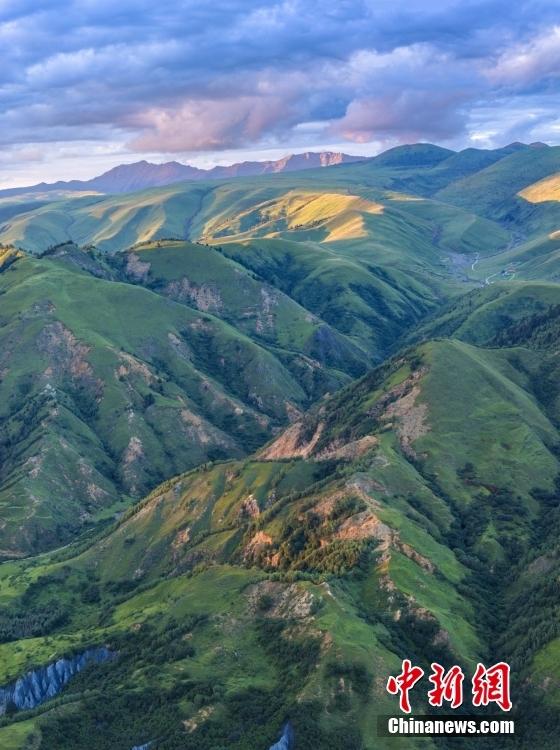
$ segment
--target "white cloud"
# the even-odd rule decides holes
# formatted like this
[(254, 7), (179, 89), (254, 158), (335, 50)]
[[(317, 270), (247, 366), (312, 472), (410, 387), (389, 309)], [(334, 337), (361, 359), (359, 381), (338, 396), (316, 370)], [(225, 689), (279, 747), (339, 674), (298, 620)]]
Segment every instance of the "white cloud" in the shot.
[(515, 44), (503, 52), (498, 58), (496, 62), (486, 69), (486, 74), (492, 83), (516, 86), (524, 86), (536, 83), (551, 76), (556, 78), (560, 77), (560, 26), (555, 26), (541, 32), (526, 42)]

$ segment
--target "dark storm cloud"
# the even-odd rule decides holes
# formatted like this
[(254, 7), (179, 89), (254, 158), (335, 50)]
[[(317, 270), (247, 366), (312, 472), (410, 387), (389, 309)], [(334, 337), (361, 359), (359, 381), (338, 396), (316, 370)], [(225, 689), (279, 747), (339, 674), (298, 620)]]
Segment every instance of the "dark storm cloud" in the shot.
[(537, 126), (556, 132), (560, 59), (560, 23), (557, 0), (538, 2), (401, 1), (357, 0), (261, 2), (255, 1), (142, 0), (4, 0), (0, 4), (0, 108), (2, 115), (0, 142), (6, 148), (18, 144), (106, 140), (121, 142), (138, 151), (176, 152), (288, 143), (302, 127), (313, 126), (316, 139), (338, 137), (352, 142), (465, 139), (475, 121), (482, 137), (494, 127), (484, 114), (504, 110), (505, 119), (520, 111), (518, 131), (529, 138)]

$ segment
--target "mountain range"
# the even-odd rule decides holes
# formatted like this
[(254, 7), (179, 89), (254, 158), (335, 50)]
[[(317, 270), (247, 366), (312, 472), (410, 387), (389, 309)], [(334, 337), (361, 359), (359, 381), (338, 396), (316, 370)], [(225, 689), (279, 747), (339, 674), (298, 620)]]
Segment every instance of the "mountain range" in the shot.
[(142, 161), (117, 166), (98, 176), (89, 180), (80, 180), (60, 181), (53, 183), (42, 183), (32, 186), (0, 190), (0, 198), (31, 193), (60, 192), (70, 191), (106, 193), (124, 193), (186, 181), (209, 179), (222, 179), (289, 172), (361, 161), (364, 157), (326, 151), (290, 154), (278, 160), (258, 161), (246, 161), (226, 166), (217, 166), (207, 169), (202, 169), (174, 161), (158, 164)]
[[(90, 750), (93, 736), (98, 750), (269, 749), (281, 738), (285, 747), (336, 749), (487, 747), (487, 738), (379, 738), (376, 717), (397, 712), (385, 683), (407, 657), (429, 672), (431, 663), (460, 664), (469, 679), (478, 663), (510, 663), (516, 734), (503, 740), (503, 747), (555, 749), (560, 728), (560, 548), (560, 147), (515, 143), (500, 149), (452, 151), (429, 143), (398, 147), (376, 157), (325, 169), (178, 183), (125, 194), (14, 196), (0, 202), (0, 548), (4, 562), (0, 566), (0, 746), (16, 750)], [(415, 714), (450, 714), (427, 705), (427, 681), (410, 693)]]

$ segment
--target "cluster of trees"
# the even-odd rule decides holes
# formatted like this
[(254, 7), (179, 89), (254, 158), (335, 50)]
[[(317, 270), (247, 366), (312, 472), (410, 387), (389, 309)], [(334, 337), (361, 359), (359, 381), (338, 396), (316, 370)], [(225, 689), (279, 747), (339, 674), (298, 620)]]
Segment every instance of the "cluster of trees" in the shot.
[[(300, 571), (319, 574), (342, 575), (358, 567), (368, 546), (366, 540), (342, 540), (333, 538), (336, 529), (344, 520), (364, 510), (366, 506), (360, 498), (350, 495), (338, 500), (327, 517), (323, 518), (311, 509), (303, 513), (301, 508), (283, 521), (282, 530), (275, 551), (279, 554), (274, 566), (282, 571)], [(270, 549), (265, 549), (257, 557), (256, 563), (266, 568)], [(293, 501), (295, 493), (290, 493), (289, 498)], [(278, 507), (274, 507), (270, 514), (274, 511), (278, 512)], [(312, 505), (317, 501), (313, 498)], [(329, 542), (326, 546), (324, 540)]]
[(509, 347), (523, 345), (538, 349), (548, 349), (560, 343), (560, 305), (551, 305), (544, 312), (525, 317), (520, 320), (501, 327), (489, 344), (498, 347)]
[(54, 599), (37, 608), (22, 608), (3, 610), (0, 614), (0, 644), (21, 639), (46, 635), (61, 627), (68, 622), (68, 612)]
[[(279, 676), (270, 688), (249, 687), (228, 691), (221, 682), (191, 678), (187, 667), (174, 680), (172, 689), (162, 684), (158, 677), (165, 663), (192, 656), (192, 647), (184, 635), (205, 624), (205, 617), (188, 617), (178, 621), (144, 623), (140, 629), (118, 637), (112, 645), (119, 653), (118, 659), (110, 664), (89, 667), (76, 677), (69, 690), (82, 693), (79, 722), (74, 711), (47, 712), (41, 719), (42, 747), (60, 750), (89, 750), (94, 735), (97, 750), (106, 750), (151, 742), (155, 750), (250, 750), (269, 747), (278, 737), (286, 721), (291, 719), (300, 747), (328, 747), (334, 750), (358, 749), (362, 747), (360, 736), (354, 730), (329, 732), (320, 728), (319, 714), (322, 708), (317, 704), (301, 705), (296, 698), (303, 680), (314, 669), (320, 654), (320, 639), (299, 634), (292, 623), (263, 618), (257, 622), (257, 640)], [(356, 688), (369, 683), (369, 677), (361, 672), (359, 665), (350, 664), (342, 667), (345, 675), (356, 682)], [(185, 704), (190, 704), (194, 713), (193, 731), (186, 731), (181, 720)], [(138, 663), (144, 665), (139, 683)], [(146, 687), (151, 681), (153, 688)]]

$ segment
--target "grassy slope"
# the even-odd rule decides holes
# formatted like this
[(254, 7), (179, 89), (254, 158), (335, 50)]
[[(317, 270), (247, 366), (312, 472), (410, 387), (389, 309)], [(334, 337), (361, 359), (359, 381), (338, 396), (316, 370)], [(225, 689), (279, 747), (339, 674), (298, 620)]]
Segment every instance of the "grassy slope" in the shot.
[(494, 258), (482, 259), (478, 272), (487, 275), (492, 274), (491, 279), (500, 276), (509, 279), (515, 278), (528, 279), (544, 279), (557, 282), (559, 275), (560, 224), (559, 175), (555, 173), (521, 189), (515, 198), (516, 204), (517, 220), (520, 224), (524, 235), (530, 235), (528, 240), (515, 243), (508, 251)]
[[(364, 344), (378, 362), (404, 330), (434, 308), (444, 293), (443, 289), (432, 279), (394, 269), (379, 268), (355, 255), (338, 254), (327, 248), (309, 243), (290, 242), (273, 239), (264, 239), (241, 243), (224, 243), (220, 245), (223, 252), (296, 300), (347, 335)], [(444, 280), (440, 280), (446, 291), (451, 287)]]
[[(247, 461), (209, 466), (166, 483), (98, 541), (0, 568), (0, 598), (15, 611), (23, 595), (26, 607), (47, 610), (54, 600), (62, 600), (67, 619), (46, 634), (2, 644), (4, 680), (86, 643), (113, 642), (124, 655), (116, 671), (91, 671), (91, 703), (78, 680), (55, 711), (49, 705), (25, 725), (0, 726), (0, 738), (18, 748), (31, 728), (42, 728), (43, 747), (84, 748), (95, 730), (101, 747), (124, 749), (167, 732), (167, 747), (215, 747), (234, 728), (234, 748), (267, 747), (287, 715), (293, 717), (300, 738), (317, 726), (323, 734), (308, 745), (351, 748), (353, 730), (360, 729), (366, 747), (379, 747), (374, 715), (391, 711), (383, 683), (403, 652), (422, 662), (508, 658), (515, 668), (514, 684), (528, 686), (520, 747), (552, 747), (559, 707), (557, 606), (558, 456), (559, 379), (555, 353), (560, 338), (554, 311), (559, 296), (555, 284), (509, 281), (472, 291), (423, 323), (410, 340), (425, 342), (321, 403), (260, 454)], [(549, 199), (533, 204), (534, 192), (515, 194), (556, 170), (557, 149), (510, 149), (506, 154), (466, 153), (451, 155), (428, 148), (397, 151), (380, 160), (306, 175), (198, 186), (196, 196), (183, 186), (131, 197), (94, 206), (94, 198), (60, 206), (86, 241), (95, 229), (106, 250), (165, 233), (207, 238), (214, 245), (207, 274), (200, 275), (199, 246), (143, 245), (112, 261), (96, 260), (95, 273), (137, 285), (134, 293), (173, 298), (177, 306), (203, 315), (274, 353), (309, 340), (315, 315), (349, 343), (371, 353), (386, 352), (397, 335), (458, 290), (456, 276), (484, 277), (508, 267), (507, 277), (555, 279), (555, 238), (542, 235), (557, 228), (557, 204)], [(243, 295), (259, 294), (256, 282), (281, 294), (276, 330), (267, 332), (265, 307), (248, 309), (227, 283), (231, 272), (242, 278)], [(165, 695), (167, 708), (157, 717), (133, 701), (155, 691)], [(20, 231), (31, 239), (42, 223), (28, 214)], [(116, 721), (100, 725), (95, 706), (110, 706)], [(194, 652), (172, 648), (165, 633), (193, 644)], [(522, 232), (533, 239), (492, 259)], [(179, 721), (195, 719), (194, 733), (185, 735)], [(57, 232), (59, 217), (47, 213)], [(329, 337), (322, 353), (333, 351)]]
[[(349, 742), (349, 730), (360, 729), (368, 745), (376, 742), (375, 713), (390, 709), (380, 679), (398, 665), (391, 645), (400, 632), (378, 614), (388, 606), (389, 580), (403, 593), (399, 606), (410, 608), (411, 615), (426, 606), (449, 632), (455, 649), (472, 662), (479, 648), (471, 607), (452, 588), (466, 573), (441, 540), (446, 524), (427, 526), (405, 515), (411, 501), (404, 498), (414, 487), (438, 504), (403, 460), (393, 441), (359, 466), (348, 465), (336, 478), (317, 484), (326, 469), (321, 463), (295, 461), (257, 461), (219, 465), (207, 471), (196, 471), (164, 485), (102, 540), (76, 557), (57, 560), (57, 555), (1, 568), (3, 601), (21, 594), (27, 582), (39, 577), (46, 582), (36, 589), (36, 603), (44, 605), (61, 593), (71, 619), (47, 645), (42, 637), (5, 646), (3, 679), (48, 658), (48, 653), (83, 642), (115, 640), (150, 621), (159, 630), (173, 617), (183, 622), (186, 616), (205, 614), (209, 619), (193, 630), (194, 658), (164, 661), (153, 671), (148, 653), (125, 658), (116, 683), (101, 689), (131, 691), (133, 673), (135, 690), (176, 683), (185, 668), (191, 680), (214, 683), (213, 718), (208, 724), (218, 726), (230, 698), (249, 688), (275, 689), (281, 681), (281, 704), (255, 742), (271, 743), (293, 698), (319, 702), (318, 724), (326, 733), (345, 727), (345, 742)], [(312, 562), (306, 549), (291, 560), (289, 530), (296, 519), (311, 515), (335, 498), (354, 495), (357, 486), (370, 515), (395, 529), (389, 550), (376, 553), (369, 539), (336, 542), (337, 529), (351, 510), (344, 511), (335, 523), (325, 518), (323, 533), (331, 542), (330, 553)], [(282, 636), (272, 652), (258, 636), (271, 620), (296, 638), (320, 639), (319, 667), (302, 674), (292, 665), (287, 673), (290, 651), (283, 656)], [(275, 567), (255, 558), (257, 569), (244, 567), (256, 529), (243, 510), (250, 495), (261, 509), (259, 531), (270, 536), (275, 549), (284, 549), (282, 566), (289, 579), (276, 582)], [(345, 677), (343, 690), (328, 666), (336, 659), (339, 664), (357, 665), (375, 678), (363, 695), (351, 670)], [(85, 607), (78, 591), (88, 577), (98, 583), (109, 617), (100, 622), (97, 607)], [(187, 699), (173, 704), (173, 728), (179, 720), (195, 716), (200, 708)], [(114, 598), (119, 584), (129, 579), (129, 570), (136, 569), (142, 590)], [(413, 547), (421, 561), (431, 559), (438, 566), (438, 576), (410, 559)], [(290, 570), (310, 570), (312, 579), (289, 584)], [(295, 619), (278, 603), (287, 589)], [(264, 596), (273, 601), (259, 615), (253, 602)], [(129, 733), (124, 742), (146, 741), (151, 718), (140, 737)], [(201, 748), (205, 733), (196, 733), (183, 740)], [(352, 560), (360, 552), (362, 574), (351, 574)], [(297, 732), (305, 732), (304, 720), (295, 718)], [(245, 587), (260, 581), (254, 595)], [(396, 385), (406, 373), (404, 369), (393, 378)], [(331, 747), (339, 747), (334, 735), (329, 735)], [(387, 482), (387, 489), (378, 490), (379, 482)], [(128, 732), (136, 727), (127, 720)], [(212, 563), (206, 571), (201, 562)], [(71, 641), (64, 633), (75, 633)]]
[[(325, 187), (311, 194), (304, 190), (285, 196), (291, 177), (279, 180), (246, 182), (215, 185), (180, 186), (106, 200), (90, 196), (40, 208), (56, 228), (111, 249), (153, 235), (142, 227), (153, 226), (156, 234), (201, 232), (211, 217), (224, 241), (222, 250), (166, 241), (136, 245), (129, 253), (108, 260), (62, 248), (42, 260), (22, 259), (2, 276), (8, 284), (6, 315), (24, 310), (23, 318), (12, 317), (4, 332), (8, 353), (20, 342), (15, 366), (5, 369), (5, 390), (15, 395), (4, 415), (5, 455), (3, 490), (8, 551), (22, 550), (38, 541), (42, 525), (49, 530), (40, 542), (48, 544), (74, 530), (76, 504), (63, 489), (69, 480), (80, 501), (83, 520), (100, 515), (125, 493), (137, 494), (162, 478), (212, 456), (238, 455), (270, 435), (270, 429), (321, 395), (364, 371), (365, 363), (380, 361), (402, 333), (458, 288), (445, 259), (452, 246), (470, 254), (484, 240), (486, 253), (501, 245), (508, 237), (498, 227), (448, 207), (427, 205), (391, 198), (386, 206)], [(232, 210), (252, 234), (266, 194), (272, 196), (266, 208), (289, 242), (276, 230), (242, 245), (227, 233)], [(41, 342), (43, 372), (30, 365), (37, 341)], [(86, 458), (78, 474), (73, 470), (82, 454)], [(71, 210), (63, 222), (58, 215), (70, 206)], [(64, 396), (59, 404), (51, 386)], [(13, 539), (24, 529), (19, 546)], [(43, 328), (43, 314), (51, 317)], [(26, 464), (33, 472), (21, 473)]]
[(20, 245), (33, 252), (42, 252), (49, 246), (72, 240), (80, 244), (92, 243), (106, 249), (121, 249), (140, 241), (151, 239), (160, 229), (164, 229), (163, 236), (184, 237), (186, 223), (198, 210), (203, 197), (208, 190), (207, 185), (189, 185), (187, 189), (176, 186), (146, 191), (141, 194), (112, 197), (89, 196), (51, 202), (36, 210), (26, 212), (11, 219), (3, 227), (2, 242)]
[[(3, 461), (1, 495), (5, 550), (18, 551), (66, 537), (76, 525), (115, 503), (122, 494), (139, 494), (165, 477), (211, 458), (241, 455), (269, 437), (271, 430), (325, 391), (335, 389), (365, 367), (366, 355), (358, 346), (282, 294), (253, 279), (245, 270), (210, 250), (220, 289), (220, 310), (214, 310), (187, 297), (179, 302), (139, 285), (134, 278), (120, 280), (115, 271), (70, 247), (42, 259), (19, 257), (0, 276), (2, 293), (1, 416)], [(194, 281), (191, 271), (206, 248), (183, 247), (149, 251), (150, 262), (156, 261), (158, 283), (177, 272), (177, 257), (188, 260), (182, 272)], [(330, 342), (324, 357), (316, 344), (324, 339)]]
[[(243, 266), (229, 259), (212, 247), (183, 242), (159, 242), (134, 246), (133, 250), (110, 259), (109, 263), (124, 278), (133, 283), (141, 284), (161, 295), (221, 318), (254, 340), (274, 348), (287, 359), (291, 352), (307, 353), (310, 357), (305, 363), (316, 380), (320, 375), (313, 366), (312, 358), (342, 373), (361, 374), (368, 353), (366, 342), (357, 338), (353, 341), (338, 332), (282, 291), (258, 278)], [(323, 352), (319, 351), (318, 344), (323, 336), (330, 341), (330, 347)], [(302, 372), (301, 379), (306, 380)]]
[(556, 284), (548, 282), (515, 282), (496, 283), (473, 291), (456, 300), (451, 301), (428, 318), (410, 335), (409, 341), (442, 337), (455, 337), (476, 345), (488, 345), (502, 329), (534, 314), (541, 312), (560, 302), (560, 289)]
[[(193, 184), (187, 183), (116, 197), (87, 196), (65, 201), (56, 201), (13, 217), (4, 224), (0, 237), (3, 242), (17, 244), (33, 252), (40, 252), (50, 245), (72, 240), (80, 244), (92, 243), (107, 251), (122, 249), (135, 243), (165, 237), (186, 237), (191, 239), (237, 233), (257, 228), (259, 234), (296, 228), (302, 240), (306, 233), (312, 238), (332, 242), (369, 236), (391, 242), (391, 224), (411, 221), (413, 232), (417, 221), (407, 213), (408, 204), (390, 205), (393, 192), (413, 192), (426, 195), (416, 180), (438, 181), (431, 173), (447, 162), (410, 163), (410, 156), (403, 159), (376, 160), (309, 172)], [(448, 208), (444, 224), (479, 222), (482, 248), (504, 244), (499, 228), (458, 208)], [(425, 214), (435, 230), (441, 225), (437, 218), (440, 209), (437, 203), (425, 199)], [(381, 219), (383, 205), (389, 212), (389, 224)], [(450, 167), (449, 178), (456, 176), (457, 167)]]
[[(73, 550), (0, 567), (0, 597), (13, 605), (34, 580), (27, 606), (44, 606), (61, 596), (69, 619), (51, 635), (2, 645), (4, 680), (67, 649), (93, 642), (128, 643), (116, 672), (91, 671), (89, 688), (97, 701), (97, 689), (113, 702), (125, 731), (110, 724), (99, 733), (100, 747), (124, 747), (149, 739), (162, 728), (151, 715), (138, 727), (131, 702), (120, 703), (119, 695), (174, 686), (167, 713), (168, 747), (202, 747), (231, 720), (232, 701), (256, 701), (245, 692), (249, 687), (282, 696), (279, 704), (271, 700), (260, 730), (245, 715), (247, 738), (232, 747), (257, 747), (272, 741), (287, 712), (302, 735), (309, 729), (291, 701), (315, 700), (315, 724), (327, 733), (321, 741), (338, 748), (335, 728), (360, 729), (365, 747), (378, 747), (374, 715), (391, 710), (384, 692), (384, 677), (394, 669), (403, 650), (422, 663), (434, 658), (461, 660), (469, 670), (475, 660), (491, 656), (494, 638), (489, 613), (487, 566), (510, 571), (503, 585), (515, 596), (512, 564), (529, 551), (529, 539), (541, 509), (531, 490), (551, 491), (559, 460), (551, 449), (558, 435), (533, 390), (528, 371), (536, 360), (530, 344), (501, 350), (477, 347), (455, 340), (440, 340), (404, 354), (325, 401), (255, 458), (196, 470), (164, 484), (97, 541)], [(51, 738), (66, 727), (66, 717), (87, 733), (89, 710), (77, 681), (65, 699), (85, 701), (78, 715), (68, 702), (58, 713), (43, 709), (32, 723)], [(155, 667), (153, 651), (144, 649), (144, 632), (156, 645), (171, 625), (201, 614), (208, 618), (188, 627), (194, 654), (185, 657), (166, 646)], [(321, 645), (310, 669), (289, 650), (304, 638), (318, 638)], [(209, 697), (193, 702), (192, 684), (201, 692), (204, 679), (215, 685)], [(172, 736), (169, 731), (194, 718), (198, 725), (192, 734)], [(554, 660), (537, 655), (534, 675), (546, 674)], [(85, 604), (83, 590), (94, 583), (102, 601)], [(503, 500), (517, 511), (512, 518), (501, 510)], [(339, 674), (328, 666), (334, 659), (348, 671)], [(261, 638), (276, 633), (273, 649)], [(308, 459), (293, 455), (304, 449)], [(476, 427), (465, 434), (466, 422)]]
[[(531, 148), (514, 145), (494, 151), (467, 150), (454, 155), (430, 146), (405, 147), (365, 162), (302, 173), (193, 184), (185, 183), (118, 197), (84, 196), (64, 201), (56, 201), (11, 217), (5, 222), (0, 238), (34, 251), (71, 239), (79, 243), (92, 243), (105, 250), (115, 251), (139, 242), (165, 237), (207, 238), (215, 242), (276, 237), (321, 244), (336, 254), (351, 253), (390, 270), (397, 267), (405, 274), (426, 273), (432, 283), (469, 263), (467, 258), (477, 252), (483, 259), (512, 246), (509, 254), (480, 263), (473, 277), (484, 278), (509, 268), (518, 269), (525, 278), (551, 278), (556, 272), (554, 233), (560, 225), (559, 205), (543, 187), (551, 184), (560, 162), (557, 148)], [(541, 270), (526, 261), (545, 253)], [(516, 249), (511, 242), (525, 239), (529, 244)]]
[[(532, 470), (534, 490), (531, 494), (537, 513), (529, 529), (530, 537), (516, 551), (504, 591), (497, 634), (496, 652), (508, 655), (514, 669), (528, 679), (523, 695), (528, 717), (532, 712), (536, 718), (531, 723), (532, 740), (549, 746), (560, 704), (560, 694), (557, 676), (560, 636), (557, 625), (558, 605), (557, 578), (558, 574), (559, 486), (557, 469), (550, 463), (558, 453), (557, 432), (560, 417), (558, 360), (560, 292), (556, 284), (510, 282), (471, 293), (457, 305), (451, 305), (440, 321), (428, 322), (421, 330), (424, 336), (453, 334), (467, 341), (515, 348), (492, 350), (492, 357), (504, 356), (522, 370), (522, 380), (529, 384), (539, 406), (541, 425), (539, 429), (549, 454), (537, 447), (534, 438), (523, 434), (527, 428), (518, 418), (513, 421), (506, 442), (494, 441), (486, 456), (493, 461), (495, 449), (507, 446), (508, 452), (516, 445), (526, 461), (529, 457), (533, 468), (524, 466), (515, 483), (520, 487)], [(513, 463), (503, 456), (499, 460), (505, 472), (513, 476), (520, 468), (519, 453)], [(486, 421), (482, 434), (486, 437), (495, 434), (493, 421)], [(515, 408), (513, 399), (509, 399), (509, 409)], [(520, 509), (511, 507), (518, 519)], [(543, 431), (542, 415), (548, 423)], [(493, 542), (487, 534), (486, 544)]]
[(519, 193), (532, 184), (558, 171), (560, 163), (560, 147), (532, 148), (515, 152), (478, 172), (453, 183), (438, 192), (437, 197), (445, 201), (474, 210), (479, 214), (487, 215), (500, 210)]

